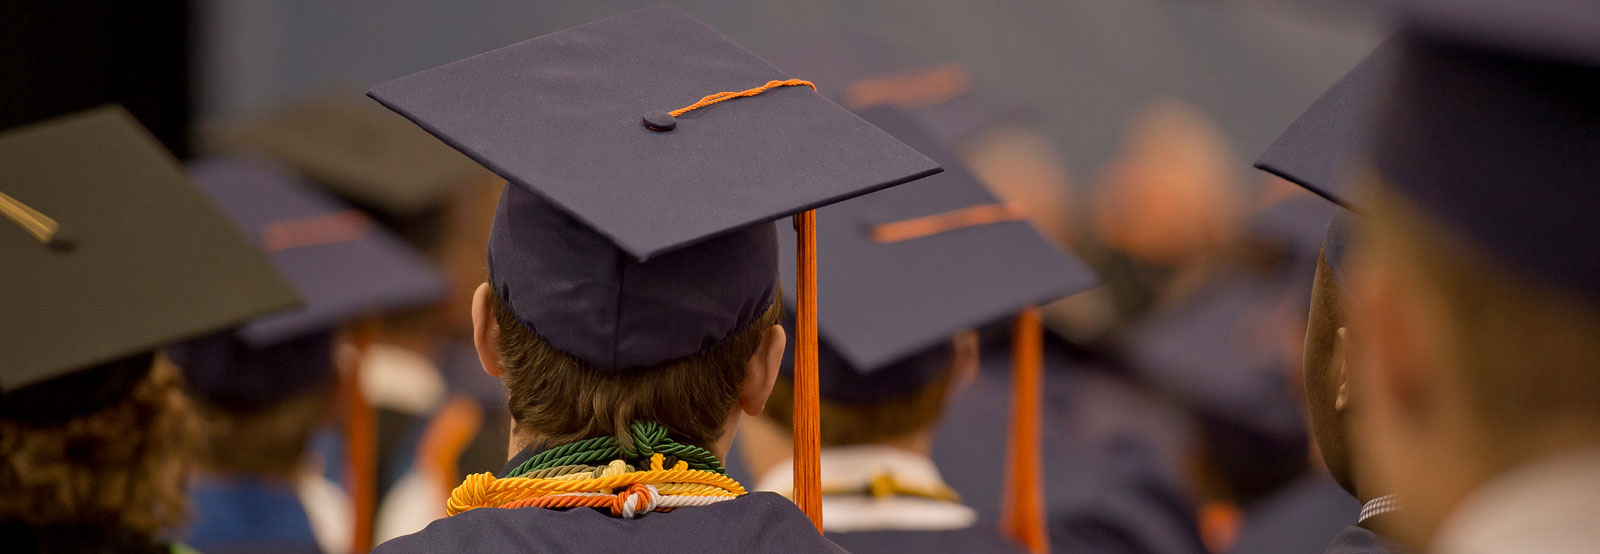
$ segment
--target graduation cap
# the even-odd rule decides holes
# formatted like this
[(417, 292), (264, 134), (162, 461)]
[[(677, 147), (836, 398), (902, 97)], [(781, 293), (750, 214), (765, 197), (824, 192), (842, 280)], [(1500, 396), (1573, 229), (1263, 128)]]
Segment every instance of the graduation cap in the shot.
[[(490, 279), (502, 304), (550, 345), (602, 371), (638, 370), (695, 354), (721, 343), (755, 320), (777, 296), (777, 240), (773, 220), (795, 214), (801, 233), (797, 350), (797, 420), (815, 425), (815, 364), (814, 213), (808, 210), (936, 173), (937, 164), (818, 94), (804, 81), (783, 72), (675, 8), (658, 6), (555, 32), (374, 86), (368, 94), (509, 181), (492, 226), (489, 250)], [(797, 479), (806, 489), (798, 503), (819, 523), (814, 434), (797, 433)]]
[[(1042, 334), (1035, 306), (1090, 288), (1098, 281), (1091, 269), (1041, 236), (1025, 219), (1020, 208), (1003, 204), (961, 165), (958, 158), (903, 111), (880, 106), (860, 113), (863, 118), (939, 162), (946, 171), (907, 185), (866, 195), (819, 210), (818, 263), (834, 268), (818, 279), (819, 311), (827, 316), (819, 321), (819, 388), (822, 398), (845, 403), (871, 402), (914, 392), (949, 370), (952, 361), (950, 341), (958, 332), (1016, 316), (1014, 415), (1006, 496), (1013, 507), (1002, 530), (1023, 544), (1044, 545), (1038, 422), (1042, 375)], [(793, 233), (781, 233), (783, 260), (799, 250)], [(798, 272), (794, 263), (780, 266), (786, 280)]]
[(461, 185), (488, 174), (468, 158), (395, 114), (353, 94), (347, 96), (329, 95), (307, 99), (243, 125), (224, 138), (228, 150), (267, 157), (284, 164), (341, 197), (391, 218), (406, 218), (422, 214), (444, 202)]
[(941, 61), (916, 55), (878, 39), (854, 32), (840, 30), (819, 36), (807, 35), (787, 48), (778, 50), (771, 58), (775, 64), (815, 81), (820, 91), (850, 109), (858, 111), (880, 106), (902, 109), (937, 140), (945, 144), (957, 144), (997, 125), (1019, 119), (1026, 114), (1026, 108), (976, 84), (969, 68), (955, 61)]
[[(1029, 306), (1045, 303), (1094, 286), (1098, 279), (1086, 265), (1046, 240), (1024, 219), (1021, 211), (1002, 203), (970, 174), (950, 151), (904, 111), (883, 107), (860, 111), (859, 116), (941, 163), (945, 171), (917, 182), (856, 198), (819, 210), (818, 263), (832, 269), (818, 279), (822, 363), (819, 368), (822, 397), (838, 402), (867, 402), (916, 391), (949, 367), (949, 342), (957, 333), (1011, 317)], [(781, 232), (781, 273), (786, 281), (796, 274), (794, 233)], [(795, 295), (785, 290), (785, 301), (792, 305)]]
[(165, 344), (215, 331), (297, 304), (298, 296), (253, 243), (240, 234), (192, 184), (173, 158), (121, 107), (104, 107), (10, 130), (0, 140), (0, 249), (9, 270), (0, 272), (0, 360), (0, 388), (7, 417), (56, 420), (90, 412), (123, 398), (150, 368), (150, 363), (123, 364), (132, 374), (98, 376), (94, 380), (74, 379), (84, 369), (151, 352)]
[[(1386, 185), (1495, 257), (1552, 283), (1596, 298), (1600, 281), (1600, 229), (1595, 228), (1593, 184), (1600, 176), (1600, 105), (1600, 25), (1600, 4), (1554, 0), (1522, 2), (1407, 0), (1397, 3), (1402, 18), (1387, 76), (1364, 86), (1380, 99), (1371, 115), (1340, 109), (1301, 117), (1310, 128), (1336, 128), (1368, 116), (1373, 133), (1360, 147)], [(1292, 127), (1281, 140), (1305, 141), (1305, 132)], [(1319, 153), (1306, 151), (1307, 167), (1326, 163), (1311, 159)]]
[(187, 168), (197, 184), (247, 236), (254, 238), (278, 270), (288, 277), (306, 301), (301, 309), (269, 315), (234, 330), (188, 341), (168, 351), (185, 373), (193, 391), (215, 404), (238, 407), (262, 406), (290, 396), (306, 386), (332, 377), (332, 332), (341, 324), (360, 316), (432, 303), (445, 294), (446, 277), (425, 258), (369, 219), (367, 215), (316, 190), (285, 169), (261, 160), (214, 158), (193, 163)]

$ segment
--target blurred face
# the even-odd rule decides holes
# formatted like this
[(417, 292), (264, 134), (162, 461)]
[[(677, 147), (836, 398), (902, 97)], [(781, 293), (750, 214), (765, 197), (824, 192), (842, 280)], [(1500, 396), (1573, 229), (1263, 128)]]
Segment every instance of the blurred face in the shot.
[(1360, 374), (1352, 383), (1352, 395), (1362, 400), (1352, 411), (1352, 433), (1356, 474), (1362, 483), (1404, 499), (1406, 508), (1395, 513), (1397, 528), (1385, 531), (1417, 549), (1424, 547), (1443, 519), (1484, 478), (1485, 468), (1468, 402), (1467, 387), (1449, 359), (1449, 338), (1452, 326), (1436, 289), (1411, 261), (1410, 249), (1424, 246), (1403, 244), (1411, 238), (1394, 232), (1389, 217), (1421, 217), (1392, 206), (1373, 210), (1369, 227), (1359, 236), (1352, 262), (1352, 318), (1363, 331), (1352, 352)]

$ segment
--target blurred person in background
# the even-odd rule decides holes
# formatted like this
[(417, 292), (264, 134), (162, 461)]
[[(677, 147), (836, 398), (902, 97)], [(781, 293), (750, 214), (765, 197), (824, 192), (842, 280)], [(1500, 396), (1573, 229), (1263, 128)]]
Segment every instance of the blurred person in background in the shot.
[(266, 256), (214, 209), (165, 150), (121, 107), (105, 107), (14, 129), (0, 136), (0, 251), (19, 270), (0, 272), (0, 370), (0, 537), (8, 550), (23, 552), (170, 552), (171, 531), (189, 514), (184, 488), (201, 443), (200, 423), (178, 372), (158, 350), (165, 344), (229, 327), (299, 303), (294, 288), (275, 271)]
[(265, 157), (290, 167), (316, 185), (369, 214), (379, 224), (444, 269), (448, 292), (434, 302), (386, 310), (358, 321), (350, 337), (359, 342), (359, 381), (363, 399), (377, 411), (377, 506), (372, 508), (374, 542), (415, 531), (443, 514), (443, 496), (462, 474), (494, 470), (504, 460), (502, 438), (510, 432), (510, 421), (503, 416), (504, 397), (497, 382), (483, 375), (470, 341), (470, 321), (467, 317), (474, 289), (488, 273), (482, 260), (494, 207), (505, 182), (420, 129), (368, 99), (352, 94), (311, 97), (219, 133), (219, 149)]
[(180, 367), (207, 420), (208, 437), (201, 469), (189, 492), (197, 515), (185, 530), (187, 543), (206, 552), (348, 552), (353, 548), (351, 500), (344, 491), (321, 476), (351, 470), (345, 465), (323, 468), (307, 452), (313, 433), (332, 422), (339, 362), (354, 363), (349, 351), (341, 357), (336, 344), (340, 330), (367, 315), (436, 303), (446, 294), (446, 276), (425, 258), (362, 213), (314, 189), (286, 169), (264, 160), (215, 158), (189, 164), (190, 176), (242, 231), (256, 239), (278, 269), (290, 278), (307, 302), (302, 309), (260, 319), (238, 329), (190, 340), (168, 349), (169, 356)]
[(1403, 508), (1393, 513), (1393, 536), (1404, 544), (1431, 552), (1593, 552), (1600, 543), (1600, 394), (1600, 299), (1600, 242), (1594, 214), (1594, 183), (1600, 179), (1600, 46), (1600, 4), (1567, 2), (1411, 2), (1402, 2), (1397, 52), (1371, 125), (1357, 200), (1362, 217), (1351, 264), (1352, 319), (1356, 322), (1354, 393), (1357, 481), (1399, 496)]
[[(877, 226), (838, 226), (820, 234), (818, 249), (831, 253), (833, 269), (820, 279), (819, 288), (853, 291), (858, 301), (824, 301), (819, 371), (822, 405), (822, 485), (826, 536), (850, 550), (864, 552), (918, 552), (936, 549), (976, 552), (1013, 550), (1027, 543), (1015, 536), (1011, 545), (946, 483), (931, 457), (934, 429), (946, 405), (974, 378), (979, 365), (978, 336), (968, 329), (1005, 317), (1030, 305), (1092, 286), (1095, 278), (1087, 268), (1046, 241), (1015, 210), (998, 220), (946, 227), (926, 223), (945, 214), (1004, 206), (907, 113), (882, 106), (861, 112), (861, 117), (940, 162), (946, 171), (910, 186), (870, 194), (821, 211), (824, 217), (877, 222)], [(780, 378), (761, 416), (750, 422), (739, 444), (759, 489), (793, 494), (793, 464), (787, 445), (791, 443), (794, 388)], [(794, 274), (793, 239), (784, 234), (783, 274)], [(996, 466), (1000, 451), (979, 452)], [(792, 365), (785, 363), (785, 375), (792, 375)]]

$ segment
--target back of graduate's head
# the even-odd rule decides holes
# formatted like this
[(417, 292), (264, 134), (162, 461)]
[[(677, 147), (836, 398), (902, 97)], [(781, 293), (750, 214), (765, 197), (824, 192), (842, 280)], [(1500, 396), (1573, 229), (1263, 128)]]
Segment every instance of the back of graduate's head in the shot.
[(1352, 343), (1357, 331), (1350, 326), (1347, 305), (1350, 295), (1344, 290), (1345, 270), (1344, 252), (1355, 215), (1346, 212), (1336, 215), (1328, 230), (1315, 270), (1302, 355), (1303, 376), (1310, 427), (1318, 449), (1330, 473), (1343, 488), (1359, 498), (1371, 497), (1375, 491), (1357, 491), (1351, 472), (1352, 456), (1349, 440), (1351, 407), (1357, 402), (1350, 382)]
[[(821, 443), (825, 446), (837, 446), (905, 442), (931, 431), (942, 415), (949, 399), (974, 376), (978, 368), (979, 341), (975, 332), (964, 331), (945, 344), (931, 348), (875, 372), (860, 374), (825, 345), (821, 348), (819, 372), (824, 380), (820, 397)], [(779, 379), (768, 400), (763, 416), (785, 430), (792, 429), (794, 390), (790, 379)]]
[[(199, 421), (182, 390), (182, 380), (174, 367), (155, 352), (144, 352), (76, 372), (71, 375), (6, 394), (4, 415), (0, 415), (0, 500), (0, 521), (19, 522), (32, 526), (74, 526), (112, 527), (152, 536), (181, 522), (187, 505), (183, 486), (200, 441)], [(72, 397), (96, 397), (91, 405)]]
[[(557, 445), (598, 436), (614, 436), (623, 444), (630, 444), (629, 425), (636, 420), (657, 421), (681, 441), (717, 451), (737, 413), (757, 414), (772, 389), (786, 337), (777, 323), (783, 306), (775, 298), (757, 318), (727, 339), (698, 353), (627, 371), (607, 371), (558, 349), (523, 323), (487, 285), (480, 288), (474, 306), (475, 319), (486, 309), (493, 323), (492, 338), (479, 331), (480, 359), (487, 339), (494, 358), (482, 362), (503, 381), (517, 441)], [(658, 325), (671, 326), (671, 320), (661, 320)]]

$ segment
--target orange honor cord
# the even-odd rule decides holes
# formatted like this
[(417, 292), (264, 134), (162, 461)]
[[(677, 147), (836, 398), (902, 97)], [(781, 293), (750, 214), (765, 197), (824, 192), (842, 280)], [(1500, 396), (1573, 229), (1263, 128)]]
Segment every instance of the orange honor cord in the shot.
[(880, 243), (892, 243), (920, 238), (965, 228), (1021, 220), (1025, 217), (1024, 211), (1018, 206), (1011, 204), (981, 204), (929, 215), (874, 225), (871, 230), (873, 239)]
[(342, 372), (339, 387), (344, 416), (344, 429), (346, 448), (346, 480), (351, 501), (353, 529), (351, 548), (352, 554), (363, 554), (371, 550), (374, 536), (374, 523), (376, 508), (376, 416), (361, 392), (361, 369), (367, 348), (371, 340), (369, 332), (358, 330), (354, 335), (354, 354), (346, 359), (346, 370)]
[(1023, 548), (1035, 553), (1048, 552), (1049, 546), (1045, 525), (1043, 498), (1043, 481), (1040, 442), (1041, 393), (1043, 376), (1042, 365), (1043, 338), (1039, 310), (1030, 306), (1018, 315), (1015, 324), (1013, 351), (1013, 409), (1008, 451), (1008, 461), (1001, 517), (1001, 533)]
[(793, 439), (795, 503), (812, 521), (820, 533), (822, 529), (822, 504), (820, 484), (820, 440), (816, 287), (816, 242), (815, 211), (807, 210), (794, 217), (798, 246), (796, 319), (794, 365)]

